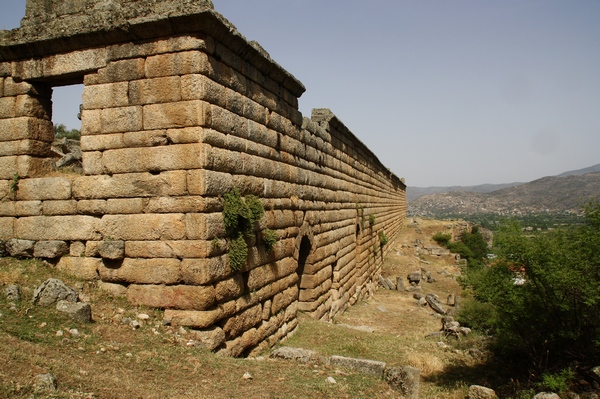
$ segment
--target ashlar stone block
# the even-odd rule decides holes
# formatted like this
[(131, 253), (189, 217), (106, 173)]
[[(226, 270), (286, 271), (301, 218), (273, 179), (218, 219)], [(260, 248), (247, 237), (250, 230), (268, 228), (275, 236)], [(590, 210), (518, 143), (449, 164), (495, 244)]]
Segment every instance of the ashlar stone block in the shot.
[(127, 296), (128, 300), (134, 305), (142, 305), (159, 308), (168, 309), (193, 310), (207, 310), (211, 308), (215, 305), (215, 289), (211, 286), (199, 286), (177, 285), (173, 286), (155, 285), (144, 285), (132, 284), (128, 287)]
[(129, 83), (129, 100), (132, 105), (141, 105), (163, 103), (178, 102), (182, 100), (181, 91), (181, 78), (178, 76), (169, 76), (160, 78), (137, 80)]
[(185, 238), (185, 226), (183, 214), (138, 214), (134, 215), (106, 215), (101, 218), (100, 230), (103, 237), (109, 237), (116, 240), (179, 240)]
[(167, 103), (145, 105), (143, 108), (143, 129), (148, 130), (178, 128), (200, 126), (208, 126), (210, 121), (210, 116), (211, 108), (208, 103), (198, 100), (192, 100), (190, 101), (183, 101)]
[(80, 215), (82, 216), (38, 216), (18, 218), (15, 222), (15, 234), (21, 238), (35, 240), (55, 240), (74, 241), (79, 240), (83, 241), (97, 239), (101, 236), (98, 231), (99, 220), (96, 217)]
[(85, 109), (95, 109), (121, 107), (125, 107), (130, 105), (128, 96), (129, 84), (128, 82), (118, 82), (114, 83), (111, 83), (95, 85), (85, 85), (82, 98), (83, 104)]
[(165, 259), (161, 258), (147, 259), (139, 259), (125, 258), (122, 263), (116, 262), (114, 265), (110, 262), (104, 262), (99, 268), (100, 277), (104, 281), (115, 283), (148, 284), (173, 284), (177, 283), (181, 280), (180, 271), (180, 261), (177, 259)]

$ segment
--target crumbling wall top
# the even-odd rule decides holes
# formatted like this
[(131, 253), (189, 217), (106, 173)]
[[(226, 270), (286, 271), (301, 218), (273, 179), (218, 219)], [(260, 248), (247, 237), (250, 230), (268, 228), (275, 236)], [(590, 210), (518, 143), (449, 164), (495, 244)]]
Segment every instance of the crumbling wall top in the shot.
[(0, 30), (0, 63), (4, 61), (16, 61), (40, 58), (45, 56), (93, 48), (100, 48), (119, 43), (134, 42), (187, 34), (208, 34), (259, 69), (264, 71), (277, 82), (283, 85), (292, 93), (299, 97), (305, 90), (303, 84), (271, 59), (268, 53), (257, 44), (248, 40), (226, 19), (214, 10), (212, 0), (27, 0), (26, 14), (21, 23), (21, 27), (10, 31)]

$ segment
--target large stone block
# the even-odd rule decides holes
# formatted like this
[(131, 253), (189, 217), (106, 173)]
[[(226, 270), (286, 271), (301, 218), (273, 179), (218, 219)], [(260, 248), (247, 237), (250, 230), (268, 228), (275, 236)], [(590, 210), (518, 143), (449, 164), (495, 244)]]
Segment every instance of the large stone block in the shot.
[(84, 109), (81, 114), (82, 126), (82, 135), (107, 134), (132, 131), (138, 131), (142, 130), (143, 122), (142, 106), (129, 106), (123, 107), (96, 109), (88, 110)]
[(173, 284), (177, 283), (181, 280), (180, 263), (179, 259), (166, 259), (162, 258), (146, 259), (136, 259), (126, 258), (121, 262), (105, 262), (99, 268), (100, 277), (104, 281), (116, 283), (147, 284)]
[(201, 169), (198, 169), (189, 171), (187, 176), (188, 188), (189, 193), (194, 195), (213, 196), (218, 196), (230, 191), (233, 187), (233, 178), (231, 174)]
[(37, 258), (46, 258), (53, 259), (58, 258), (69, 253), (69, 247), (65, 241), (37, 241), (34, 246), (34, 251), (33, 255)]
[(129, 83), (129, 100), (132, 105), (141, 105), (163, 103), (178, 102), (182, 100), (181, 91), (181, 78), (178, 76), (170, 76), (166, 77), (133, 81)]
[(17, 202), (8, 200), (6, 201), (0, 201), (0, 216), (10, 216), (12, 217), (17, 216), (16, 205), (15, 207), (16, 203)]
[(96, 176), (86, 176), (75, 179), (73, 183), (73, 196), (78, 199), (107, 198), (151, 197), (154, 196), (177, 196), (186, 194), (187, 177), (185, 171), (166, 171), (158, 174), (144, 173), (133, 173), (119, 174), (111, 176), (106, 175)]
[(17, 192), (17, 200), (67, 200), (71, 198), (71, 180), (67, 178), (57, 177), (50, 177), (48, 178), (42, 178), (24, 179), (19, 181), (19, 188)]
[(35, 97), (28, 95), (18, 95), (15, 100), (15, 117), (32, 117), (42, 119), (51, 120), (51, 102), (50, 98), (40, 97)]
[(211, 241), (191, 240), (184, 240), (176, 241), (171, 240), (167, 241), (127, 241), (125, 245), (125, 256), (133, 258), (152, 258), (156, 257), (165, 258), (202, 258), (219, 255), (222, 251), (214, 245)]
[(10, 118), (14, 118), (15, 116), (15, 109), (16, 97), (4, 97), (0, 98), (0, 119)]
[(125, 199), (108, 199), (106, 209), (107, 214), (132, 214), (143, 213), (144, 207), (144, 200), (141, 198), (127, 198)]
[(175, 212), (179, 213), (202, 212), (214, 212), (222, 209), (222, 204), (220, 198), (209, 198), (198, 196), (182, 196), (180, 197), (158, 197), (149, 199), (145, 211), (149, 213), (166, 213)]
[(88, 280), (94, 280), (98, 278), (98, 271), (102, 264), (102, 260), (98, 258), (84, 257), (77, 257), (63, 256), (59, 261), (56, 266), (58, 270), (62, 271), (81, 279)]
[(167, 76), (171, 76), (195, 74), (207, 74), (209, 68), (208, 55), (200, 51), (188, 51), (184, 52), (172, 53), (151, 56), (147, 58), (145, 66), (145, 75), (149, 78)]
[(116, 134), (90, 135), (86, 135), (81, 138), (81, 150), (85, 152), (93, 151), (97, 151), (127, 147), (127, 146), (124, 142), (124, 133), (118, 133)]
[(16, 173), (21, 177), (37, 177), (45, 175), (49, 173), (52, 169), (52, 159), (48, 158), (43, 158), (25, 155), (20, 155), (16, 157)]
[(169, 321), (172, 325), (196, 328), (207, 328), (212, 326), (220, 320), (224, 316), (224, 311), (219, 307), (214, 309), (203, 311), (177, 310), (167, 309), (164, 313), (164, 320)]
[(73, 241), (80, 240), (84, 241), (98, 239), (100, 238), (99, 229), (99, 220), (94, 216), (38, 216), (19, 218), (15, 223), (15, 235), (21, 238), (36, 240), (56, 240)]
[(223, 216), (221, 212), (217, 212), (215, 213), (189, 213), (185, 215), (186, 233), (186, 238), (194, 240), (212, 240), (216, 238), (220, 238), (225, 236), (226, 232)]
[(42, 201), (20, 201), (15, 203), (15, 212), (16, 216), (38, 216), (42, 215)]
[(183, 35), (184, 36), (171, 37), (164, 39), (156, 40), (145, 43), (128, 43), (120, 44), (109, 47), (108, 54), (109, 59), (114, 60), (119, 60), (138, 57), (191, 50), (203, 50), (209, 53), (214, 52), (214, 41), (210, 36), (202, 37)]
[(14, 222), (16, 219), (12, 217), (0, 217), (0, 239), (7, 239), (15, 237), (14, 232)]
[(28, 80), (37, 78), (68, 75), (74, 73), (90, 72), (106, 66), (106, 48), (94, 48), (96, 49), (82, 50), (47, 56), (40, 60), (31, 60), (15, 63), (13, 67), (13, 76), (18, 77), (24, 80)]
[(129, 105), (134, 105), (129, 103), (128, 92), (129, 86), (129, 82), (120, 82), (116, 83), (111, 83), (95, 85), (85, 85), (82, 99), (85, 109), (97, 109), (104, 108), (125, 107)]
[(112, 82), (131, 81), (144, 78), (146, 61), (142, 58), (135, 58), (137, 59), (120, 60), (109, 63), (104, 71), (104, 77), (108, 83)]
[(237, 315), (227, 319), (223, 326), (223, 330), (228, 338), (232, 338), (241, 335), (245, 331), (253, 327), (262, 321), (262, 306), (258, 304), (244, 311)]
[(201, 126), (207, 126), (210, 122), (210, 116), (211, 108), (209, 104), (203, 101), (197, 100), (192, 100), (188, 101), (183, 101), (168, 103), (143, 105), (143, 128), (146, 130), (163, 129)]
[(208, 158), (208, 147), (199, 143), (197, 144), (187, 144), (155, 147), (137, 148), (130, 148), (105, 151), (102, 157), (103, 167), (110, 173), (128, 173), (154, 171), (179, 170), (195, 169), (203, 167), (203, 159)]
[(42, 83), (34, 83), (23, 81), (16, 82), (12, 77), (6, 77), (4, 80), (4, 96), (15, 96), (19, 95), (26, 94), (44, 97), (49, 98), (51, 97), (52, 91), (50, 86)]
[(25, 140), (21, 140), (2, 142), (0, 149), (0, 156), (23, 155), (31, 155), (41, 157), (45, 157), (50, 155), (51, 146), (49, 143), (37, 140), (23, 139)]
[(215, 292), (216, 300), (220, 303), (228, 301), (236, 298), (240, 296), (244, 293), (244, 282), (243, 278), (241, 274), (236, 274), (230, 278), (221, 281), (215, 284)]
[(178, 285), (174, 286), (154, 285), (142, 285), (132, 284), (128, 287), (127, 296), (128, 300), (134, 305), (141, 305), (165, 309), (196, 310), (207, 310), (211, 308), (215, 305), (215, 289), (211, 286), (198, 286)]
[(185, 284), (196, 285), (204, 285), (214, 283), (229, 277), (232, 273), (225, 256), (202, 259), (183, 259), (181, 262), (181, 274), (182, 280)]
[(42, 214), (46, 216), (67, 215), (73, 215), (77, 213), (77, 201), (73, 200), (45, 200), (42, 204)]
[(15, 117), (17, 118), (4, 119), (0, 119), (0, 141), (10, 141), (26, 139), (38, 140), (45, 142), (52, 142), (54, 138), (53, 126), (51, 121), (32, 117)]
[(181, 88), (182, 98), (185, 100), (201, 100), (224, 107), (226, 106), (226, 102), (225, 87), (209, 78), (203, 75), (197, 74), (190, 75), (181, 76)]
[(119, 240), (179, 240), (185, 238), (185, 226), (183, 214), (141, 214), (139, 215), (106, 215), (101, 219), (100, 230), (103, 237), (108, 237)]
[(272, 282), (280, 279), (294, 272), (298, 266), (297, 262), (291, 258), (287, 258), (282, 260), (255, 268), (249, 271), (247, 286), (251, 290), (256, 290)]

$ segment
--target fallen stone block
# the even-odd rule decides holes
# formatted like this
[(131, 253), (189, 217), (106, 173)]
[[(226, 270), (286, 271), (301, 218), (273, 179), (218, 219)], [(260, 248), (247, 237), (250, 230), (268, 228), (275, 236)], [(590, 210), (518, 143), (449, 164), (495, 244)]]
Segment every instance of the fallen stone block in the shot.
[(60, 280), (51, 278), (47, 280), (34, 290), (33, 297), (33, 304), (41, 306), (49, 306), (61, 300), (66, 300), (70, 302), (77, 302), (79, 296), (78, 291), (68, 286)]
[(334, 356), (336, 355), (330, 357), (330, 365), (336, 367), (348, 369), (365, 374), (373, 375), (379, 377), (379, 378), (383, 377), (383, 374), (386, 367), (386, 363), (384, 362), (366, 359), (351, 358), (340, 356)]
[(403, 398), (410, 399), (419, 399), (420, 377), (420, 370), (416, 368), (408, 366), (398, 367), (387, 368), (385, 371), (384, 377), (387, 383), (395, 390), (400, 392)]
[(56, 310), (60, 312), (66, 314), (76, 321), (83, 323), (88, 323), (92, 321), (91, 307), (89, 303), (80, 302), (74, 303), (69, 301), (61, 300), (57, 302)]

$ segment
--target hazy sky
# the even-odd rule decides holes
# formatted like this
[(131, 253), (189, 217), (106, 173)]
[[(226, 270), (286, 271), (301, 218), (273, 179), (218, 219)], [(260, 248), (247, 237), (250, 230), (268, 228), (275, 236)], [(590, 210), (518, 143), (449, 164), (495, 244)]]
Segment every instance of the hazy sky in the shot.
[[(307, 90), (300, 99), (300, 111), (309, 117), (312, 108), (328, 108), (397, 175), (405, 178), (408, 186), (465, 185), (526, 181), (600, 163), (600, 0), (369, 0), (213, 0), (216, 9), (235, 25), (244, 36), (261, 44), (275, 60), (303, 83)], [(77, 128), (76, 114), (81, 94), (56, 91), (54, 122)], [(17, 28), (24, 13), (25, 0), (0, 0), (0, 29)], [(72, 104), (67, 117), (60, 113), (62, 104)]]

